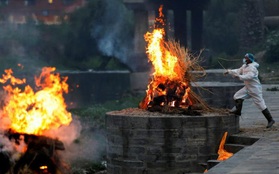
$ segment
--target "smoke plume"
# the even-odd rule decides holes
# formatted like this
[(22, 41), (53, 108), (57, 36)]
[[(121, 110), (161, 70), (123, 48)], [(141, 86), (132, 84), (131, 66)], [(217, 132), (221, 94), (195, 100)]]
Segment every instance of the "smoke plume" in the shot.
[(91, 31), (91, 35), (96, 41), (98, 45), (99, 50), (106, 56), (110, 56), (118, 58), (122, 63), (127, 64), (129, 52), (131, 51), (132, 41), (132, 24), (131, 20), (132, 14), (131, 12), (127, 10), (122, 1), (118, 0), (101, 0), (100, 3), (100, 7), (97, 12), (98, 18), (97, 20), (93, 21), (93, 27)]

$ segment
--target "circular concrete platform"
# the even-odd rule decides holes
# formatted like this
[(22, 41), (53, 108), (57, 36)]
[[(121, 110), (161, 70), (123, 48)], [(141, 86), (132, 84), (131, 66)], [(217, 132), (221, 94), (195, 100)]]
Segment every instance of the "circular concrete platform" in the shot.
[(158, 113), (135, 108), (125, 109), (126, 110), (108, 112), (106, 116), (107, 142), (107, 169), (108, 173), (139, 173), (158, 174), (169, 173), (176, 174), (180, 173), (201, 172), (204, 170), (198, 163), (206, 162), (211, 156), (217, 152), (220, 141), (223, 135), (226, 131), (230, 134), (237, 133), (239, 129), (239, 117), (222, 113), (204, 113), (200, 116), (176, 115)]

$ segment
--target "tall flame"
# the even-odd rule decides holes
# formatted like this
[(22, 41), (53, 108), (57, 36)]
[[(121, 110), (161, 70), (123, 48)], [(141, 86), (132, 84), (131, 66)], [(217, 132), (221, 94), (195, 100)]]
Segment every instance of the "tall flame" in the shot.
[(232, 155), (233, 157), (233, 153), (228, 152), (224, 149), (225, 143), (227, 136), (227, 132), (225, 132), (220, 143), (218, 151), (218, 155), (219, 155), (217, 160), (221, 160), (222, 161), (227, 159), (231, 157)]
[[(175, 96), (173, 100), (169, 99), (167, 102), (163, 102), (161, 105), (177, 106), (180, 107), (183, 105), (188, 106), (192, 105), (192, 104), (188, 96), (190, 90), (188, 81), (185, 77), (186, 70), (190, 67), (189, 60), (187, 63), (187, 53), (185, 49), (181, 49), (179, 43), (173, 42), (165, 42), (165, 36), (164, 23), (162, 10), (163, 6), (160, 6), (159, 11), (159, 17), (155, 21), (155, 26), (153, 32), (147, 32), (144, 36), (145, 40), (147, 43), (146, 53), (147, 53), (149, 60), (152, 64), (154, 69), (152, 80), (149, 84), (146, 93), (147, 93), (145, 99), (141, 102), (139, 107), (143, 109), (147, 109), (148, 105), (154, 98), (154, 97), (167, 95), (168, 96)], [(174, 94), (168, 95), (168, 91), (170, 91)], [(180, 101), (175, 101), (178, 97)]]
[(166, 47), (164, 39), (165, 39), (165, 31), (163, 27), (165, 25), (163, 19), (161, 19), (165, 16), (163, 15), (162, 10), (163, 6), (160, 6), (159, 11), (159, 16), (160, 17), (156, 18), (156, 22), (160, 24), (161, 28), (155, 28), (151, 33), (147, 32), (144, 37), (146, 42), (148, 43), (146, 52), (148, 55), (148, 57), (152, 64), (154, 68), (154, 72), (153, 74), (154, 78), (158, 78), (163, 76), (166, 77), (171, 80), (183, 80), (183, 77), (185, 73), (184, 70), (183, 66), (179, 66), (179, 58)]
[(178, 65), (178, 58), (175, 56), (165, 48), (164, 43), (164, 37), (165, 33), (163, 29), (156, 29), (151, 33), (148, 32), (145, 36), (145, 40), (148, 42), (147, 53), (150, 61), (151, 61), (154, 68), (154, 72), (153, 74), (154, 78), (158, 78), (163, 76), (167, 77), (171, 80), (179, 80), (183, 79), (183, 74), (185, 73), (182, 73), (180, 68)]
[(5, 74), (0, 78), (0, 82), (4, 84), (8, 82), (11, 83), (3, 87), (7, 94), (7, 101), (3, 108), (2, 115), (0, 115), (0, 118), (8, 120), (8, 125), (5, 126), (19, 133), (33, 134), (38, 135), (43, 135), (45, 131), (58, 128), (63, 125), (68, 125), (72, 120), (71, 113), (67, 112), (66, 108), (66, 104), (64, 102), (63, 93), (68, 93), (67, 77), (61, 79), (58, 73), (54, 74), (55, 68), (53, 67), (44, 67), (39, 77), (35, 77), (35, 83), (38, 90), (34, 91), (31, 86), (27, 85), (22, 90), (18, 85), (27, 83), (25, 79), (19, 79), (14, 77), (12, 69), (5, 70)]

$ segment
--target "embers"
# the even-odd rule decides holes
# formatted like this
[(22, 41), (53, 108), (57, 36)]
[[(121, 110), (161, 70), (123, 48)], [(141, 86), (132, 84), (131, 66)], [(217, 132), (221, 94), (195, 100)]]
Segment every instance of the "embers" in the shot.
[(151, 96), (151, 99), (147, 106), (147, 110), (152, 111), (157, 111), (165, 113), (175, 114), (196, 115), (200, 115), (200, 113), (192, 109), (193, 104), (191, 100), (189, 95), (190, 87), (184, 82), (166, 80), (165, 83), (160, 83), (155, 89), (155, 90)]
[(11, 151), (5, 150), (4, 149), (7, 144), (1, 145), (0, 150), (0, 160), (1, 164), (6, 164), (4, 169), (1, 166), (0, 174), (4, 174), (7, 172), (11, 172), (15, 174), (24, 173), (52, 174), (55, 174), (59, 170), (60, 173), (64, 173), (63, 170), (62, 163), (56, 150), (65, 150), (64, 146), (62, 142), (56, 139), (53, 139), (43, 136), (30, 135), (26, 134), (15, 133), (8, 131), (4, 136), (11, 142), (9, 145), (13, 144), (17, 148), (17, 152), (22, 151), (19, 153), (15, 153)]
[(194, 110), (190, 107), (186, 108), (188, 109), (182, 108), (178, 108), (167, 106), (152, 106), (148, 108), (149, 111), (154, 112), (159, 112), (169, 114), (179, 114), (195, 116), (201, 115), (201, 112), (197, 111), (198, 110)]
[(173, 81), (167, 81), (163, 84), (164, 83), (160, 83), (156, 89), (155, 94), (156, 96), (152, 99), (154, 100), (150, 102), (149, 105), (162, 105), (160, 106), (168, 105), (174, 107), (186, 107), (192, 104), (188, 100), (184, 100), (184, 97), (187, 92), (187, 88), (189, 87), (182, 83)]

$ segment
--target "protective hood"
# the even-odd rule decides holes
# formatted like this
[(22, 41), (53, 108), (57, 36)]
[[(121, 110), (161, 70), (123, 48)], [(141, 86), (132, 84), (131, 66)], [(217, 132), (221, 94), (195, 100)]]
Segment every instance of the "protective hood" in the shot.
[(250, 59), (251, 62), (254, 62), (255, 60), (254, 55), (250, 53), (246, 53), (245, 56), (246, 58)]
[(258, 68), (259, 66), (260, 65), (256, 62), (252, 62), (251, 64), (250, 62), (250, 65), (255, 67)]

